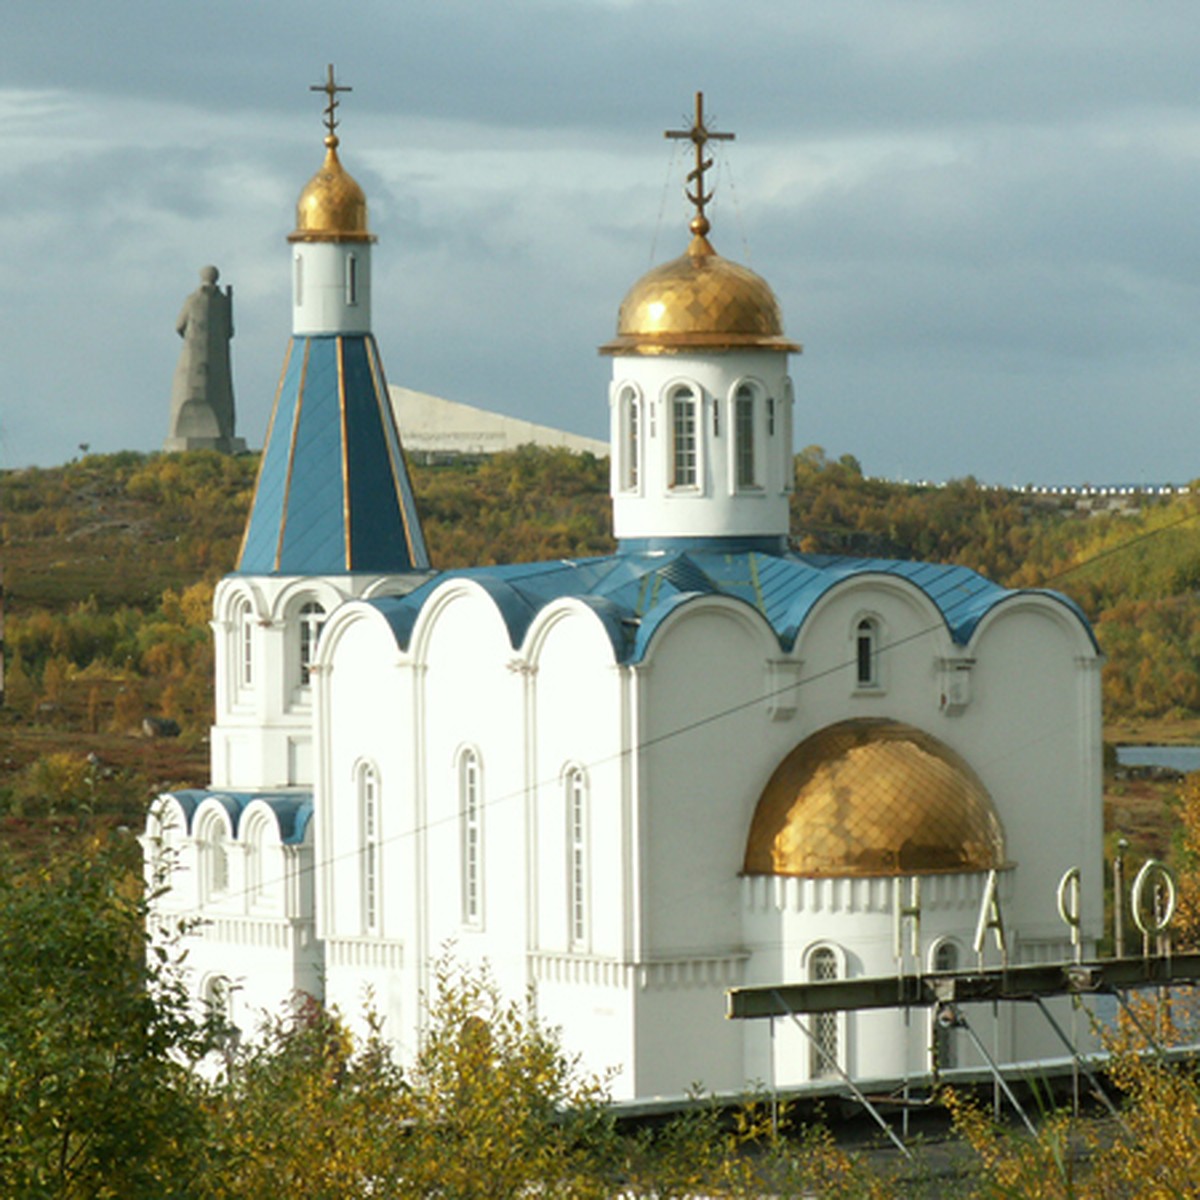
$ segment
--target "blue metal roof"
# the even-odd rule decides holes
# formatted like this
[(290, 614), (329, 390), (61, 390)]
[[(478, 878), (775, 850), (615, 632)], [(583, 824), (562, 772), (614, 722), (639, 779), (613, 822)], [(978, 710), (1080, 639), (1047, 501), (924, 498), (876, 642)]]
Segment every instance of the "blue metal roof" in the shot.
[[(784, 651), (790, 650), (814, 605), (830, 589), (846, 580), (872, 574), (893, 575), (920, 589), (937, 607), (954, 642), (965, 645), (982, 617), (999, 603), (1021, 594), (998, 586), (966, 567), (894, 560), (690, 549), (681, 551), (625, 552), (598, 558), (497, 566), (443, 572), (404, 597), (385, 597), (370, 601), (388, 621), (399, 645), (406, 649), (420, 609), (433, 590), (448, 579), (470, 579), (488, 592), (506, 623), (512, 645), (518, 648), (539, 609), (555, 600), (572, 597), (592, 607), (607, 630), (618, 663), (641, 662), (656, 629), (673, 609), (700, 595), (723, 595), (750, 605), (768, 621)], [(1044, 593), (1071, 609), (1091, 637), (1090, 626), (1077, 604), (1055, 592)]]
[(313, 801), (311, 792), (298, 792), (265, 794), (250, 792), (215, 789), (182, 789), (166, 793), (177, 800), (184, 812), (186, 823), (186, 832), (190, 834), (196, 812), (202, 803), (212, 797), (220, 802), (229, 816), (233, 833), (237, 836), (242, 815), (252, 801), (260, 800), (268, 806), (274, 815), (281, 843), (287, 845), (297, 845), (303, 843), (306, 831), (313, 814)]
[(260, 465), (254, 500), (245, 531), (237, 571), (246, 574), (320, 575), (359, 571), (394, 572), (428, 568), (428, 557), (375, 340), (370, 334), (299, 337), (290, 342)]

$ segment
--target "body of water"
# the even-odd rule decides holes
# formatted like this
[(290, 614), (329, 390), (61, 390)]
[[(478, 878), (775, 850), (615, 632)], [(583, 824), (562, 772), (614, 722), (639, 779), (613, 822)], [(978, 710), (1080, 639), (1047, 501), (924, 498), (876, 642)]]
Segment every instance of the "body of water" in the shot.
[(1120, 764), (1130, 766), (1151, 766), (1168, 768), (1183, 772), (1200, 771), (1200, 746), (1129, 745), (1117, 747), (1117, 759)]

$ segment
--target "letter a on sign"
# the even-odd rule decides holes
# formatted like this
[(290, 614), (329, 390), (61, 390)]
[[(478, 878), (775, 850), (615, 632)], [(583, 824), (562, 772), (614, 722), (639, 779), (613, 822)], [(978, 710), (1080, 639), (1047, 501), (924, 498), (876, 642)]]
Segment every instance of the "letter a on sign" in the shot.
[(989, 929), (993, 932), (997, 949), (1001, 952), (1003, 962), (1007, 964), (1007, 947), (1002, 913), (998, 893), (998, 873), (993, 868), (989, 873), (980, 905), (979, 916), (974, 938), (974, 948), (982, 968), (987, 933)]

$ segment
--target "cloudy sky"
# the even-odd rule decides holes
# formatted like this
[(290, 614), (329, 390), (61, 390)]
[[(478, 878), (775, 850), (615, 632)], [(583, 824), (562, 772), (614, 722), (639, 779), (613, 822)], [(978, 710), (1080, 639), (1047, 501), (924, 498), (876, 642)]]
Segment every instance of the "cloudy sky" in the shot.
[(787, 332), (806, 347), (795, 361), (797, 442), (857, 456), (869, 473), (898, 478), (977, 477), (990, 483), (1187, 480), (1200, 475), (1200, 87), (1200, 19), (1194, 2), (803, 0), (329, 0), (153, 0), (8, 0), (0, 49), (0, 467), (62, 463), (85, 441), (95, 451), (158, 448), (166, 432), (179, 306), (209, 261), (235, 289), (234, 366), (241, 435), (260, 446), (289, 330), (288, 247), (296, 194), (321, 162), (321, 96), (309, 92), (331, 61), (352, 90), (342, 105), (343, 161), (367, 191), (375, 233), (374, 322), (391, 382), (604, 437), (609, 362), (596, 354), (632, 281), (685, 246), (684, 158), (661, 131), (684, 123), (701, 88), (714, 125), (738, 135), (719, 150), (713, 239), (718, 251), (765, 274), (781, 299)]

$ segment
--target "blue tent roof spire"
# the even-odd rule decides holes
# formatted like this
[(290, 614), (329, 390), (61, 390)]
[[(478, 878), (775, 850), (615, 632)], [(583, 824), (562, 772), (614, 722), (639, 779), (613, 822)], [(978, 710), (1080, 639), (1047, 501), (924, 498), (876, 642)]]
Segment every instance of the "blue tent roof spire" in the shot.
[(423, 570), (430, 565), (375, 338), (369, 333), (297, 336), (289, 343), (237, 569), (242, 574), (308, 575)]

